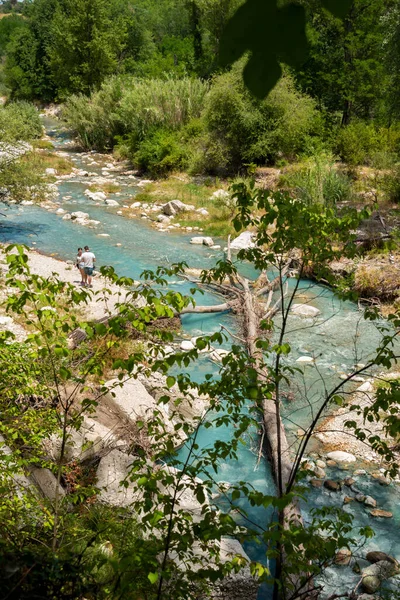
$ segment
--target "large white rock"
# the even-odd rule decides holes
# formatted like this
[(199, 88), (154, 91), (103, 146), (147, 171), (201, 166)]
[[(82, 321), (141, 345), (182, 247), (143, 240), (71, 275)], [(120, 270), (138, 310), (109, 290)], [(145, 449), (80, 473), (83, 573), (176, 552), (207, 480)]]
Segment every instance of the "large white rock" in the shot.
[(190, 243), (196, 245), (204, 245), (210, 247), (214, 245), (214, 241), (211, 237), (199, 236), (191, 238)]
[(58, 489), (58, 497), (62, 499), (65, 495), (65, 491), (57, 482), (57, 480), (53, 473), (48, 469), (35, 467), (30, 470), (31, 477), (34, 482), (40, 490), (44, 496), (48, 498), (50, 501), (54, 502), (56, 498), (57, 491)]
[(187, 340), (183, 340), (180, 345), (180, 349), (184, 351), (190, 351), (194, 349), (196, 349), (195, 348), (194, 344), (190, 341)]
[(165, 215), (169, 216), (173, 216), (177, 214), (177, 213), (190, 211), (196, 208), (192, 205), (188, 205), (179, 200), (172, 200), (162, 206), (162, 211)]
[(356, 392), (368, 393), (373, 391), (373, 384), (370, 382), (372, 381), (365, 381), (362, 385), (357, 388)]
[(127, 487), (121, 486), (121, 482), (128, 476), (131, 466), (135, 458), (114, 449), (101, 459), (97, 471), (97, 487), (100, 489), (99, 500), (111, 505), (121, 507), (128, 507), (135, 501), (140, 500), (141, 494), (132, 484)]
[(229, 351), (228, 351), (224, 349), (214, 349), (210, 354), (210, 358), (213, 360), (217, 362), (222, 362), (223, 358), (229, 354)]
[(106, 205), (111, 206), (119, 206), (119, 204), (116, 200), (110, 199), (106, 199), (105, 202)]
[(291, 312), (297, 316), (314, 318), (320, 314), (320, 310), (317, 308), (307, 304), (293, 304), (291, 308)]
[(110, 389), (110, 393), (105, 398), (106, 402), (113, 407), (124, 417), (135, 423), (138, 419), (141, 420), (148, 418), (152, 418), (153, 412), (156, 407), (155, 399), (149, 394), (143, 384), (139, 380), (131, 378), (120, 384), (119, 380), (115, 379), (106, 383), (106, 386)]
[(314, 364), (314, 358), (310, 356), (301, 356), (295, 361), (298, 363), (306, 364), (310, 364), (310, 365)]
[(45, 174), (51, 176), (55, 176), (57, 173), (56, 169), (52, 168), (46, 168), (45, 170)]
[(341, 451), (333, 451), (326, 454), (327, 458), (336, 462), (346, 462), (344, 463), (356, 462), (356, 457), (352, 454), (347, 452)]
[(230, 246), (232, 250), (237, 250), (253, 248), (255, 244), (253, 240), (255, 235), (249, 231), (243, 232), (236, 238), (231, 242)]
[(72, 213), (71, 214), (71, 218), (72, 220), (81, 219), (85, 220), (89, 218), (89, 214), (81, 211), (77, 211)]
[(159, 214), (157, 217), (157, 221), (160, 223), (170, 223), (170, 217), (167, 216), (162, 214)]

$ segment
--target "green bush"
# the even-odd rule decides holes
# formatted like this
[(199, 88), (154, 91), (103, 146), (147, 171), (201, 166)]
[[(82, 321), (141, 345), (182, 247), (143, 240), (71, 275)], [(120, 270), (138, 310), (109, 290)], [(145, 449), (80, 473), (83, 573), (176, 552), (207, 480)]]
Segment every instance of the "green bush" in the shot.
[(398, 164), (393, 167), (390, 173), (384, 176), (381, 186), (384, 192), (387, 199), (392, 202), (396, 203), (400, 203), (400, 165)]
[(133, 160), (136, 167), (154, 177), (166, 176), (169, 172), (176, 170), (184, 170), (187, 166), (187, 152), (178, 133), (161, 130), (157, 130), (154, 134), (147, 137), (144, 141), (140, 143), (138, 151), (134, 155)]
[(352, 165), (368, 165), (383, 169), (387, 168), (393, 164), (400, 149), (400, 130), (396, 127), (390, 128), (377, 126), (372, 123), (366, 123), (361, 121), (357, 121), (349, 124), (349, 125), (340, 129), (337, 137), (336, 148), (338, 154), (345, 163)]
[(315, 203), (328, 205), (349, 199), (351, 195), (351, 183), (348, 177), (336, 169), (332, 155), (321, 154), (308, 161), (306, 165), (289, 173), (281, 178), (281, 185), (293, 190), (297, 198), (308, 204), (313, 204)]
[(231, 71), (216, 78), (207, 97), (204, 114), (208, 138), (205, 145), (207, 149), (217, 146), (219, 154), (223, 155), (227, 168), (232, 171), (237, 171), (244, 163), (254, 163), (258, 164), (273, 163), (280, 159), (292, 159), (303, 150), (307, 139), (317, 131), (318, 116), (314, 101), (307, 96), (298, 92), (290, 76), (284, 76), (265, 100), (260, 101), (251, 96), (244, 86), (239, 64)]
[(27, 141), (36, 138), (40, 138), (43, 132), (42, 124), (38, 112), (34, 106), (27, 102), (21, 101), (12, 103), (0, 108), (0, 140), (10, 142), (23, 140)]

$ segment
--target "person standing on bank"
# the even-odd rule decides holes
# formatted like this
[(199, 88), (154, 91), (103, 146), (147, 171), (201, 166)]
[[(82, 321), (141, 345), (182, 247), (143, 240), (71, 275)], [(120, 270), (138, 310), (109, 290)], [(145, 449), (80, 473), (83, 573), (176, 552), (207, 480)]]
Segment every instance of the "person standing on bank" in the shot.
[(83, 260), (85, 277), (84, 284), (88, 287), (92, 287), (91, 282), (92, 282), (92, 278), (94, 267), (94, 265), (96, 258), (93, 252), (91, 252), (88, 246), (84, 246), (84, 252), (81, 257), (82, 262)]
[(84, 263), (82, 259), (83, 250), (82, 248), (78, 248), (78, 250), (76, 260), (76, 266), (78, 269), (81, 275), (81, 280), (80, 285), (84, 285), (85, 281)]

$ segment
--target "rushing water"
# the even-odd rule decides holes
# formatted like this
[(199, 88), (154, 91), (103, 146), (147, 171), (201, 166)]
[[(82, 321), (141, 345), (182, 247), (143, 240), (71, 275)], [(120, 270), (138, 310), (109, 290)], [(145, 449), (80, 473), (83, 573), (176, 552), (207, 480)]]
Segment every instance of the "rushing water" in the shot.
[[(77, 247), (87, 245), (95, 252), (98, 266), (111, 264), (119, 274), (138, 279), (142, 270), (183, 261), (193, 268), (210, 268), (223, 254), (202, 246), (189, 245), (191, 234), (173, 232), (163, 233), (152, 228), (147, 221), (128, 219), (117, 214), (119, 208), (96, 204), (84, 195), (84, 191), (90, 184), (90, 177), (63, 180), (59, 185), (59, 205), (69, 212), (80, 210), (89, 213), (91, 219), (101, 221), (93, 230), (62, 219), (62, 215), (33, 206), (7, 208), (0, 232), (0, 241), (22, 243), (63, 259), (75, 259)], [(339, 301), (327, 288), (302, 280), (298, 292), (297, 303), (307, 302), (319, 308), (322, 313), (313, 325), (307, 320), (296, 317), (290, 317), (288, 339), (293, 350), (286, 361), (293, 366), (300, 366), (296, 361), (300, 356), (314, 356), (317, 367), (306, 367), (294, 377), (286, 391), (295, 397), (295, 401), (287, 401), (284, 408), (287, 429), (292, 440), (299, 427), (306, 425), (323, 397), (324, 386), (339, 383), (341, 374), (350, 372), (356, 362), (365, 364), (379, 341), (380, 334), (372, 324), (364, 321), (358, 307), (352, 303)], [(369, 523), (377, 530), (377, 537), (367, 546), (386, 551), (400, 558), (400, 549), (396, 546), (400, 515), (397, 499), (393, 486), (382, 488), (368, 478), (359, 485), (368, 487), (368, 493), (378, 499), (380, 506), (394, 511), (394, 519), (371, 523), (367, 512), (355, 502), (345, 508), (355, 514), (357, 525)], [(268, 494), (274, 494), (274, 485), (268, 463), (264, 461), (256, 468), (257, 457), (252, 447), (257, 448), (257, 433), (254, 429), (249, 435), (248, 446), (239, 448), (239, 461), (228, 461), (219, 465), (218, 480), (231, 482), (248, 481), (257, 489)], [(213, 333), (219, 329), (221, 323), (232, 330), (236, 327), (234, 317), (228, 314), (184, 315), (182, 322), (184, 335), (188, 336)], [(53, 122), (47, 121), (46, 126), (57, 148), (68, 152), (77, 167), (101, 174), (101, 167), (108, 161), (96, 155), (74, 153), (68, 145), (68, 141)], [(109, 173), (121, 186), (121, 193), (109, 196), (117, 200), (121, 206), (130, 204), (138, 190), (138, 180)], [(217, 439), (230, 439), (231, 427), (217, 429), (201, 429), (197, 440), (201, 448), (209, 446)], [(338, 502), (339, 496), (324, 490), (311, 490), (309, 504), (303, 507), (307, 519), (311, 507)], [(344, 585), (352, 585), (358, 578), (349, 568), (329, 570), (329, 590), (337, 591), (339, 578), (343, 578)], [(218, 368), (203, 356), (197, 365), (188, 370), (193, 379), (201, 381), (206, 373), (217, 374)], [(270, 512), (244, 505), (252, 521), (265, 525), (270, 518)], [(251, 546), (245, 547), (251, 558), (262, 560), (263, 548)], [(212, 294), (206, 293), (197, 300), (202, 304), (220, 303)], [(173, 282), (182, 293), (189, 293), (190, 284), (184, 282)], [(259, 597), (268, 598), (268, 591), (262, 590)], [(99, 233), (107, 233), (111, 237), (99, 237)], [(182, 448), (180, 456), (185, 457), (186, 448)], [(94, 157), (99, 165), (90, 165)]]

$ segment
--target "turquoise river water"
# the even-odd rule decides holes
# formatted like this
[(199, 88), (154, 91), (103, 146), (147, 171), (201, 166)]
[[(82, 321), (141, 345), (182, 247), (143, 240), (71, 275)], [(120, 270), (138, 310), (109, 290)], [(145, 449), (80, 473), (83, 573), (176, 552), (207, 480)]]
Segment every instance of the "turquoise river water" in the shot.
[[(91, 219), (101, 221), (93, 230), (62, 219), (62, 215), (34, 206), (6, 206), (0, 229), (0, 242), (24, 243), (42, 252), (64, 259), (75, 259), (77, 247), (88, 244), (97, 256), (97, 265), (112, 265), (119, 274), (138, 279), (142, 270), (184, 261), (194, 268), (210, 268), (223, 254), (205, 247), (189, 244), (192, 234), (174, 232), (162, 233), (152, 228), (146, 220), (128, 218), (117, 214), (119, 208), (96, 204), (83, 194), (90, 183), (90, 179), (76, 177), (62, 181), (58, 186), (60, 206), (69, 212), (80, 210), (89, 213)], [(314, 356), (318, 368), (306, 367), (302, 373), (294, 377), (288, 390), (294, 400), (288, 401), (284, 408), (286, 424), (290, 439), (294, 439), (299, 427), (305, 426), (323, 397), (324, 387), (339, 382), (341, 374), (350, 372), (355, 363), (366, 363), (381, 337), (374, 325), (364, 321), (358, 307), (352, 303), (339, 301), (328, 288), (303, 280), (299, 288), (297, 303), (307, 302), (319, 308), (322, 314), (313, 326), (298, 317), (291, 317), (288, 337), (292, 350), (287, 362), (294, 365), (300, 356)], [(359, 488), (376, 498), (379, 506), (394, 513), (393, 519), (372, 521), (365, 509), (355, 501), (344, 508), (355, 515), (355, 526), (369, 524), (375, 528), (377, 534), (366, 548), (386, 551), (400, 559), (398, 539), (400, 521), (399, 496), (395, 486), (382, 487), (366, 476), (356, 483)], [(264, 493), (274, 493), (274, 484), (268, 463), (264, 461), (256, 468), (258, 433), (255, 429), (249, 435), (248, 444), (239, 450), (239, 460), (220, 463), (217, 479), (229, 482), (247, 481)], [(101, 174), (101, 168), (107, 160), (96, 155), (77, 153), (71, 147), (67, 136), (54, 121), (45, 120), (46, 128), (57, 149), (67, 152), (77, 167)], [(204, 315), (185, 315), (182, 320), (184, 336), (207, 334), (219, 330), (221, 323), (233, 331), (237, 326), (234, 316), (228, 314)], [(355, 586), (359, 578), (349, 567), (329, 568), (324, 581), (326, 594), (349, 589)], [(324, 489), (311, 489), (307, 503), (302, 506), (305, 518), (309, 518), (311, 508), (328, 504), (338, 505), (344, 494), (335, 494)], [(138, 179), (109, 173), (122, 186), (120, 195), (109, 195), (123, 205), (129, 205), (138, 191)], [(202, 429), (197, 440), (201, 447), (207, 447), (216, 439), (230, 439), (231, 428)], [(206, 373), (218, 374), (218, 368), (204, 356), (189, 372), (195, 380), (201, 381)], [(244, 505), (252, 521), (265, 526), (271, 517), (267, 511)], [(246, 550), (252, 559), (263, 560), (263, 547), (248, 545)], [(197, 299), (200, 304), (218, 304), (220, 299), (207, 293)], [(171, 283), (183, 293), (189, 293), (189, 284), (180, 281)], [(260, 590), (260, 598), (269, 598), (269, 590)], [(328, 469), (328, 476), (335, 477), (341, 474)], [(250, 277), (252, 270), (244, 264), (243, 268)], [(87, 166), (94, 157), (99, 165)], [(107, 233), (111, 237), (99, 237), (98, 233)], [(184, 446), (180, 452), (183, 460), (186, 450)], [(365, 547), (359, 554), (365, 555)], [(224, 247), (224, 240), (218, 242)]]

